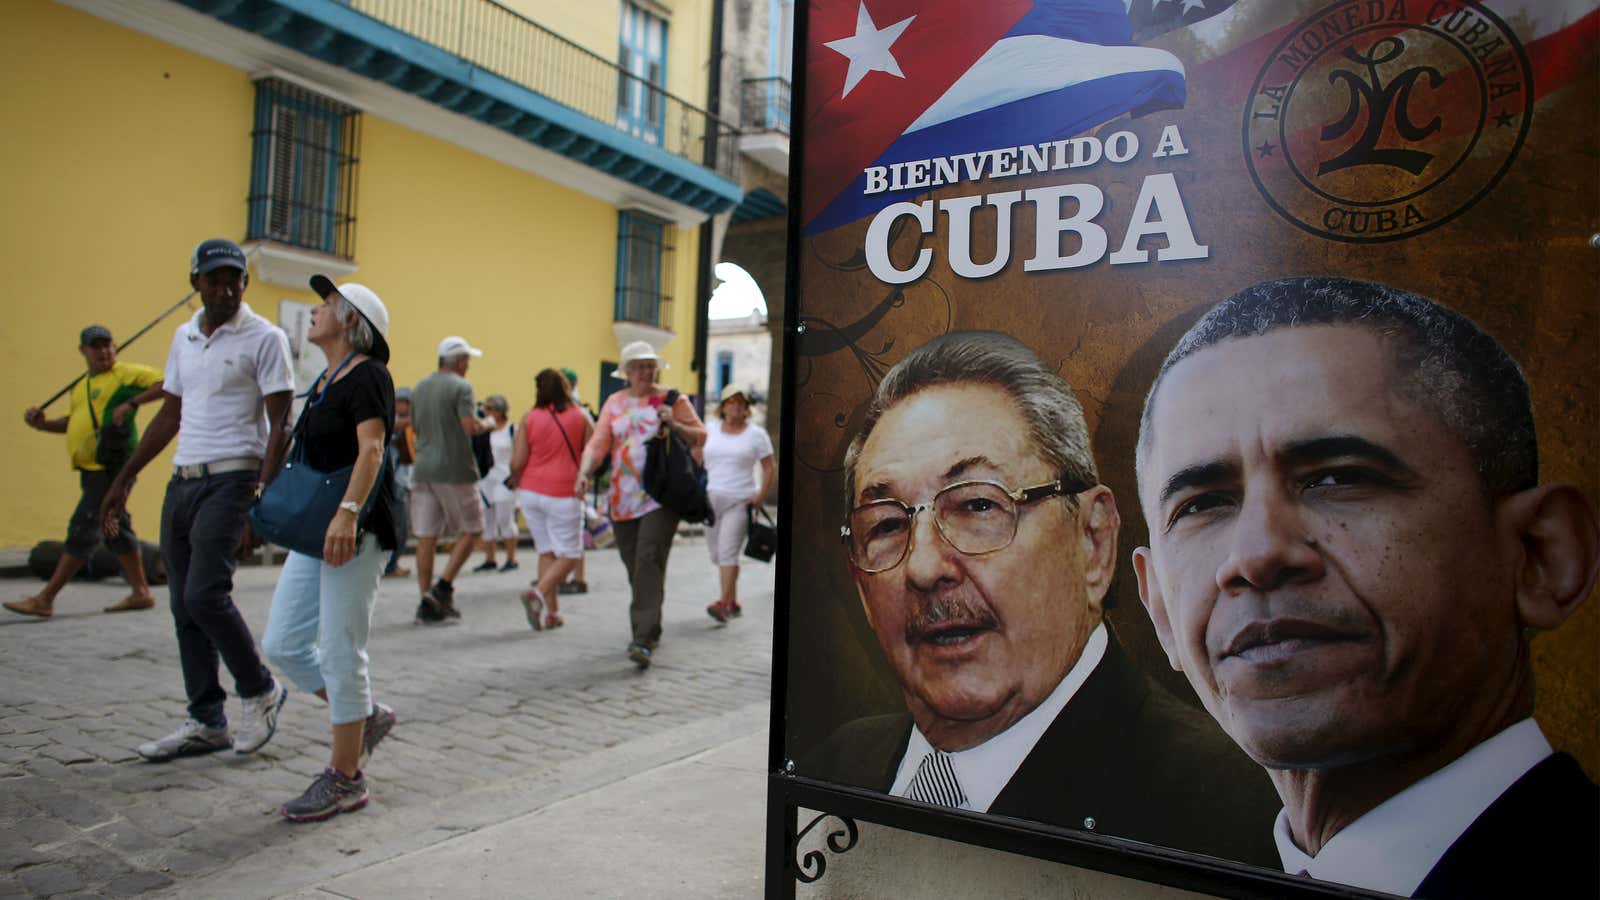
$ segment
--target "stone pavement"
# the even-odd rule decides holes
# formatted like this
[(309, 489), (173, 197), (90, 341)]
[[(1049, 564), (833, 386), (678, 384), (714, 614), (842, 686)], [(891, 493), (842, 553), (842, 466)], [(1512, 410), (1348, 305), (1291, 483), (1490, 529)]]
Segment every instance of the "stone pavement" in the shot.
[[(462, 575), (456, 592), (465, 623), (447, 628), (413, 627), (414, 579), (383, 581), (369, 643), (376, 696), (399, 710), (400, 722), (369, 765), (374, 800), (367, 810), (323, 823), (292, 827), (274, 814), (278, 804), (298, 794), (327, 762), (328, 721), (321, 701), (293, 689), (273, 742), (252, 757), (223, 753), (154, 765), (137, 760), (133, 747), (178, 725), (184, 704), (170, 617), (163, 609), (108, 616), (98, 610), (126, 592), (121, 581), (70, 585), (59, 600), (53, 621), (0, 618), (0, 896), (127, 896), (165, 889), (188, 896), (276, 896), (544, 808), (552, 803), (748, 735), (764, 723), (770, 673), (772, 568), (758, 563), (743, 568), (740, 587), (747, 613), (728, 627), (718, 627), (702, 610), (715, 592), (715, 576), (700, 538), (679, 538), (669, 566), (665, 634), (653, 668), (641, 674), (623, 656), (627, 637), (627, 580), (614, 550), (589, 554), (590, 594), (563, 598), (564, 629), (534, 633), (527, 627), (517, 596), (532, 574), (533, 555), (524, 548), (518, 573)], [(259, 638), (278, 569), (244, 566), (236, 579), (236, 600)], [(33, 592), (34, 580), (3, 580), (0, 590), (9, 597)]]

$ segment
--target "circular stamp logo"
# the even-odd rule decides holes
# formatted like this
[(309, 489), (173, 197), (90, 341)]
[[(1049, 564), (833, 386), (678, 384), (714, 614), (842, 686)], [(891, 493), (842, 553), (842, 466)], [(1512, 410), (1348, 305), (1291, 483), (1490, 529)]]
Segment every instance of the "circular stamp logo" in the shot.
[(1373, 243), (1408, 238), (1435, 228), (1470, 208), (1493, 188), (1515, 159), (1528, 132), (1533, 108), (1532, 71), (1525, 51), (1507, 25), (1487, 9), (1469, 0), (1343, 0), (1294, 25), (1258, 73), (1243, 115), (1244, 154), (1253, 180), (1268, 204), (1297, 227), (1325, 238), (1352, 243)]

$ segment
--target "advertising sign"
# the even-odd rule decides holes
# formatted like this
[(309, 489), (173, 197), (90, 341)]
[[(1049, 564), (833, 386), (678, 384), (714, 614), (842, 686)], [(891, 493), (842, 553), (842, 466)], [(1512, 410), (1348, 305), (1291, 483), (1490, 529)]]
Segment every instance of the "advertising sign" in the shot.
[(1527, 884), (1514, 855), (1536, 853), (1549, 896), (1596, 896), (1600, 818), (1597, 663), (1600, 469), (1600, 11), (1580, 0), (985, 0), (812, 0), (802, 13), (785, 420), (785, 559), (779, 627), (776, 795), (825, 812), (833, 795), (900, 824), (1004, 847), (1003, 828), (1087, 849), (1089, 865), (1116, 868), (1121, 857), (1161, 862), (1145, 874), (1179, 885), (1203, 869), (1226, 885), (1336, 885), (1410, 897), (1512, 896)]

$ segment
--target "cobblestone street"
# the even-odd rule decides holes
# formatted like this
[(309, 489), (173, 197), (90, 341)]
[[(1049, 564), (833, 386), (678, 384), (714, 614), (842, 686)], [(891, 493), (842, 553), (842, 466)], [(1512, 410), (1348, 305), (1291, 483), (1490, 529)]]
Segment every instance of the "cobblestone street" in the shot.
[[(138, 760), (135, 746), (172, 730), (184, 718), (184, 698), (165, 588), (156, 588), (157, 609), (111, 616), (99, 611), (126, 593), (122, 580), (70, 585), (57, 602), (55, 619), (43, 623), (7, 613), (0, 621), (0, 897), (127, 896), (159, 891), (196, 896), (265, 896), (287, 893), (326, 875), (493, 824), (727, 738), (735, 725), (759, 724), (769, 689), (773, 568), (756, 563), (743, 568), (740, 582), (745, 616), (721, 628), (703, 612), (715, 591), (715, 575), (699, 538), (679, 538), (669, 568), (664, 638), (653, 668), (641, 674), (623, 655), (627, 639), (627, 579), (614, 550), (589, 554), (589, 594), (561, 598), (565, 628), (535, 633), (528, 628), (517, 596), (532, 576), (536, 556), (523, 547), (520, 572), (461, 575), (456, 594), (464, 624), (443, 628), (414, 627), (415, 579), (383, 580), (369, 644), (375, 696), (397, 709), (400, 722), (369, 764), (373, 803), (362, 812), (311, 825), (291, 826), (276, 816), (276, 807), (301, 792), (327, 763), (329, 732), (325, 705), (293, 687), (274, 740), (252, 757), (226, 752), (156, 765)], [(260, 640), (278, 568), (240, 568), (234, 597)], [(3, 580), (0, 591), (10, 600), (36, 591), (34, 580)]]

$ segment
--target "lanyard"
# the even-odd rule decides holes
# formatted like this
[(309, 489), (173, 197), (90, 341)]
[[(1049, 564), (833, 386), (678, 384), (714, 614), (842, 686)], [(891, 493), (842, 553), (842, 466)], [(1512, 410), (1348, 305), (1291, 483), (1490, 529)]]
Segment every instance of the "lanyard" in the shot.
[[(322, 372), (305, 393), (297, 395), (301, 398), (310, 398), (306, 408), (318, 407), (323, 400), (332, 382), (356, 354), (353, 350), (333, 371), (331, 376), (326, 368)], [(318, 383), (322, 383), (322, 389), (320, 393), (315, 389)], [(326, 375), (326, 381), (322, 380)]]

